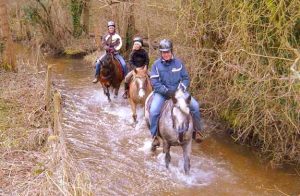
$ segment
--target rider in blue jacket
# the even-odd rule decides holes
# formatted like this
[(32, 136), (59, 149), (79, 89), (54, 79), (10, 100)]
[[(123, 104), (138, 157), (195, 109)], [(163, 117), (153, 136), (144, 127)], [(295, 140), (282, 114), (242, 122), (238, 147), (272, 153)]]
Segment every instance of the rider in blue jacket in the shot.
[[(183, 63), (178, 58), (174, 57), (173, 52), (173, 46), (171, 41), (166, 39), (162, 39), (160, 43), (159, 48), (161, 54), (160, 58), (156, 60), (152, 66), (151, 75), (150, 77), (152, 85), (154, 89), (153, 100), (150, 107), (150, 128), (151, 134), (153, 138), (152, 146), (158, 146), (159, 144), (157, 137), (158, 120), (163, 105), (166, 100), (172, 97), (180, 84), (185, 90), (189, 87), (190, 79), (186, 69)], [(200, 115), (199, 106), (198, 102), (192, 97), (190, 107), (194, 125), (194, 131), (201, 131)]]

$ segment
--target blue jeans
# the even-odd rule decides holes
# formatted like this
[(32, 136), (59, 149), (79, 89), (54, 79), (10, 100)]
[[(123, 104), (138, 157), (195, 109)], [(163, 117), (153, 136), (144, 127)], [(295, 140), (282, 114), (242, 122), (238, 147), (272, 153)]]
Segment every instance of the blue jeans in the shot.
[[(158, 122), (159, 116), (164, 103), (167, 99), (165, 97), (158, 93), (154, 93), (153, 96), (153, 100), (150, 107), (150, 130), (152, 137), (156, 135), (157, 134)], [(192, 96), (190, 107), (191, 112), (193, 120), (194, 126), (194, 130), (196, 131), (200, 131), (201, 129), (201, 121), (200, 117), (201, 117), (199, 108), (199, 104)]]
[[(122, 65), (122, 69), (124, 76), (127, 74), (127, 68), (126, 63), (122, 56), (120, 54), (116, 54), (115, 57), (121, 64)], [(95, 66), (96, 64), (96, 72), (95, 77), (98, 77), (100, 75), (101, 65), (102, 58), (105, 56), (103, 55), (98, 59), (97, 60)]]
[(96, 60), (96, 65), (95, 63), (96, 69), (95, 77), (98, 77), (100, 74), (101, 66), (101, 62), (105, 55), (104, 53), (101, 57)]
[(98, 77), (100, 75), (101, 63), (101, 62), (99, 58), (96, 62), (96, 70), (95, 77)]

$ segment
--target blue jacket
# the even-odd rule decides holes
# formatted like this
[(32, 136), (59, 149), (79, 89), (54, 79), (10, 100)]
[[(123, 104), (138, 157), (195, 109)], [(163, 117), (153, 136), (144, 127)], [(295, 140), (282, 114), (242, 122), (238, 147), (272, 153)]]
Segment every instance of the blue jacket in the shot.
[(185, 89), (188, 88), (190, 81), (188, 74), (184, 65), (180, 60), (174, 57), (170, 61), (166, 61), (161, 58), (157, 59), (152, 66), (150, 79), (153, 87), (154, 88), (154, 92), (159, 93), (165, 96), (168, 90), (169, 89), (173, 91), (177, 89), (179, 84), (181, 84)]

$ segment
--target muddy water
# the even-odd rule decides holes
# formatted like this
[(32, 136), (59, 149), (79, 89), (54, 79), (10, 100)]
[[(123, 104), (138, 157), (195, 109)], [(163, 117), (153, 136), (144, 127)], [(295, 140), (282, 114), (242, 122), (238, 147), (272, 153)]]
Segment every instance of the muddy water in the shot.
[(205, 195), (298, 195), (300, 191), (300, 176), (296, 174), (295, 170), (289, 169), (274, 170), (263, 163), (245, 147), (235, 144), (223, 135), (210, 136), (201, 144), (193, 143), (191, 162), (191, 173), (188, 177), (184, 175), (181, 149), (177, 147), (171, 147), (171, 154), (172, 158), (169, 170), (164, 167), (164, 155), (161, 148), (154, 154), (150, 153), (151, 140), (149, 132), (143, 120), (143, 111), (139, 107), (138, 114), (138, 123), (134, 125), (131, 119), (131, 113), (128, 101), (121, 99), (122, 87), (118, 98), (109, 103), (103, 93), (99, 84), (92, 84), (94, 70), (81, 60), (67, 59), (50, 59), (48, 63), (54, 64), (55, 86), (60, 89), (64, 100), (64, 123), (63, 128), (66, 133), (67, 145), (69, 151), (75, 159), (78, 166), (88, 173), (91, 179), (93, 192), (97, 195)]

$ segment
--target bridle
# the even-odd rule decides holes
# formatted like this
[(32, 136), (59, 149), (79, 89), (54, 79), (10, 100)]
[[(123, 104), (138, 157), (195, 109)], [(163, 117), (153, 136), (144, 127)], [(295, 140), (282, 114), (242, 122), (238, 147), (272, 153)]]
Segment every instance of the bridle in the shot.
[[(146, 90), (149, 84), (148, 83), (148, 78), (145, 74), (145, 76), (141, 76), (137, 74), (134, 74), (132, 80), (132, 82), (135, 82), (136, 84), (137, 80), (142, 80), (143, 81), (144, 79), (143, 86), (140, 88), (137, 89), (141, 89)], [(138, 84), (137, 86), (139, 86)]]
[[(171, 112), (171, 116), (173, 129), (175, 129), (178, 133), (178, 139), (180, 143), (183, 142), (183, 136), (184, 134), (189, 128), (191, 117), (191, 115), (189, 114), (184, 113), (180, 107), (173, 103), (172, 105)], [(186, 115), (187, 115), (187, 117), (184, 123), (185, 126), (183, 127), (186, 129), (182, 130), (176, 130), (175, 121), (174, 108), (176, 108)]]

